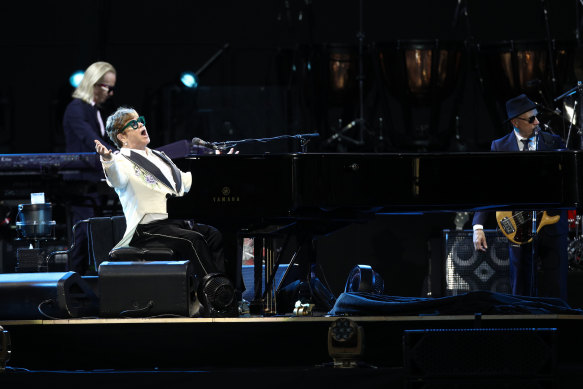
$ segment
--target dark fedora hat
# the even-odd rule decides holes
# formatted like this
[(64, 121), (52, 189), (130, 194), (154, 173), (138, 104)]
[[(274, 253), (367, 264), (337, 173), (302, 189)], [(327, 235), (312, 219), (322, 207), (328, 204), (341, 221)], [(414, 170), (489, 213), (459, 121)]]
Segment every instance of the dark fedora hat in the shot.
[(508, 100), (506, 103), (506, 107), (508, 118), (507, 116), (506, 122), (524, 113), (534, 109), (537, 107), (537, 104), (530, 100), (524, 93), (518, 96)]

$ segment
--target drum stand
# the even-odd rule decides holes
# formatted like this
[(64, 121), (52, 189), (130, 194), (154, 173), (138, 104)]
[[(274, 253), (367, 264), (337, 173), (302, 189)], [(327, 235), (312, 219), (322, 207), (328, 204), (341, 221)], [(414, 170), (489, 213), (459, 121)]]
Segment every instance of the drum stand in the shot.
[[(364, 139), (365, 124), (364, 115), (364, 83), (363, 48), (363, 44), (365, 35), (363, 31), (363, 0), (359, 0), (359, 30), (357, 34), (358, 42), (358, 63), (359, 69), (357, 78), (358, 82), (359, 115), (359, 117), (337, 131), (328, 138), (325, 142), (327, 144), (331, 144), (337, 141), (340, 142), (344, 141), (357, 146), (362, 146), (365, 144)], [(352, 138), (346, 135), (347, 132), (355, 126), (359, 127), (357, 138)]]

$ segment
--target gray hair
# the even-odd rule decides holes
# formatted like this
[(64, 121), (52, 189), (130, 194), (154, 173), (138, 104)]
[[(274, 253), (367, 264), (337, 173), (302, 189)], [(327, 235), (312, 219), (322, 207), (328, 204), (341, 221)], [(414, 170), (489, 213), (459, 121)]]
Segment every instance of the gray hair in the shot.
[(117, 138), (117, 134), (121, 132), (120, 131), (123, 125), (127, 120), (128, 115), (137, 114), (136, 110), (132, 108), (128, 107), (119, 107), (116, 111), (107, 118), (106, 125), (106, 130), (109, 137), (114, 144), (120, 149), (123, 143)]
[(72, 95), (73, 98), (77, 98), (83, 100), (90, 105), (94, 97), (94, 86), (102, 80), (105, 74), (110, 72), (116, 75), (116, 70), (110, 63), (104, 62), (96, 62), (92, 64), (85, 70), (83, 78), (78, 86), (75, 90)]

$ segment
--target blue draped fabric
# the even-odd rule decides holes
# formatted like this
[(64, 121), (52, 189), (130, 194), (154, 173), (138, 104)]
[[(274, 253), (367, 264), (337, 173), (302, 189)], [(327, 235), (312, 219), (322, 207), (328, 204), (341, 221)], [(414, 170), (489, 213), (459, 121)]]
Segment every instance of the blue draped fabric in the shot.
[(583, 310), (571, 308), (563, 299), (555, 298), (520, 296), (485, 291), (476, 291), (463, 294), (439, 298), (404, 297), (383, 295), (359, 292), (342, 293), (337, 299), (333, 308), (329, 311), (329, 315), (352, 315), (365, 316), (388, 315), (473, 315), (477, 313), (492, 315), (511, 314), (570, 314), (579, 315), (583, 314)]

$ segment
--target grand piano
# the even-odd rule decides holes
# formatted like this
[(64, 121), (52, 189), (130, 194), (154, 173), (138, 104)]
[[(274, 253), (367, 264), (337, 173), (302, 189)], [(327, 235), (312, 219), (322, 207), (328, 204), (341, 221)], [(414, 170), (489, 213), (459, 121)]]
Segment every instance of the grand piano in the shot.
[(511, 152), (408, 154), (384, 154), (306, 153), (271, 155), (203, 155), (190, 157), (177, 161), (180, 168), (193, 173), (193, 188), (185, 197), (169, 199), (168, 206), (170, 215), (207, 218), (310, 218), (349, 216), (357, 212), (473, 211), (483, 209), (522, 209), (576, 208), (581, 205), (582, 184), (578, 178), (583, 172), (583, 154), (579, 151), (528, 153)]
[[(198, 155), (176, 161), (180, 169), (193, 173), (193, 187), (185, 197), (168, 199), (168, 212), (170, 217), (191, 218), (218, 226), (222, 229), (243, 230), (252, 235), (254, 230), (264, 237), (269, 225), (294, 226), (291, 233), (300, 236), (298, 246), (309, 249), (312, 237), (324, 234), (349, 223), (372, 217), (379, 213), (395, 213), (527, 209), (532, 210), (569, 209), (581, 207), (582, 182), (578, 178), (583, 172), (583, 155), (580, 151), (524, 152), (393, 154), (310, 153), (251, 155)], [(264, 247), (255, 245), (255, 254), (259, 255)], [(266, 293), (273, 278), (266, 281)], [(266, 297), (265, 292), (263, 296), (256, 295), (256, 301)], [(256, 267), (255, 275), (261, 275), (261, 270)]]

